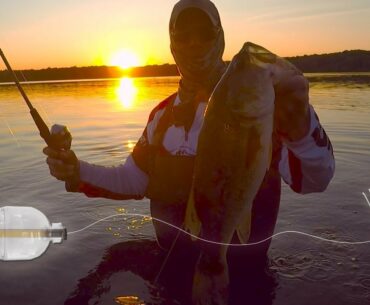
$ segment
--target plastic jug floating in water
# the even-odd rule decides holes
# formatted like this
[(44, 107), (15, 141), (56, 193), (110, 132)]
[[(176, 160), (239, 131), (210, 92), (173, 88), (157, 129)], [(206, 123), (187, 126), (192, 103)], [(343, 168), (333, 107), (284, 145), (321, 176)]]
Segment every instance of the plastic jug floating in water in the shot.
[(61, 223), (50, 223), (47, 217), (40, 211), (32, 207), (26, 207), (6, 206), (0, 208), (0, 260), (8, 261), (31, 260), (36, 258), (43, 254), (47, 249), (50, 243), (61, 243), (67, 236), (67, 232)]

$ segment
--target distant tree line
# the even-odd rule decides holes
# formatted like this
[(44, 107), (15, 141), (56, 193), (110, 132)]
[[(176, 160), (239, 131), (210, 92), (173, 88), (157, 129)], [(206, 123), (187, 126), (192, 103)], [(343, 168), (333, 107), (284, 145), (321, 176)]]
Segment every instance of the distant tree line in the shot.
[[(125, 76), (134, 77), (174, 76), (179, 75), (175, 64), (164, 64), (162, 65), (152, 65), (122, 70), (118, 67), (102, 66), (77, 67), (59, 68), (50, 68), (38, 70), (30, 69), (32, 70), (16, 71), (19, 80), (35, 81), (52, 80), (81, 79), (116, 78)], [(292, 57), (286, 58), (304, 72), (370, 72), (370, 51), (360, 50), (353, 50), (344, 52), (316, 55), (318, 54)], [(8, 71), (4, 70), (0, 72), (0, 82), (11, 82), (12, 79)]]
[[(99, 66), (79, 67), (55, 68), (49, 68), (37, 70), (32, 69), (20, 71), (15, 71), (17, 78), (21, 81), (65, 80), (72, 79), (89, 79), (112, 78), (119, 78), (124, 76), (137, 77), (166, 76), (179, 75), (175, 65), (165, 64), (163, 65), (152, 65), (127, 69), (123, 69), (113, 66)], [(12, 78), (10, 74), (7, 70), (0, 71), (0, 82), (11, 82)]]
[(349, 51), (345, 51), (338, 53), (306, 55), (304, 56), (288, 57), (287, 59), (295, 65), (302, 71), (307, 73), (320, 72), (370, 72), (370, 51), (360, 50), (353, 50)]

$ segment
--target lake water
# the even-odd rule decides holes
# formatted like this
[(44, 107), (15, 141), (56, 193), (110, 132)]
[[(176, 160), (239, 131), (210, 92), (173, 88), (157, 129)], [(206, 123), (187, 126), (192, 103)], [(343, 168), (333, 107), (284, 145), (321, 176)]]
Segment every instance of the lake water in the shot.
[[(140, 217), (117, 217), (102, 222), (80, 233), (70, 236), (61, 244), (51, 245), (45, 254), (35, 260), (23, 262), (0, 262), (0, 304), (22, 305), (27, 304), (117, 304), (116, 297), (137, 296), (147, 304), (179, 304), (178, 300), (166, 291), (166, 287), (158, 288), (152, 281), (151, 255), (157, 253), (151, 221)], [(366, 193), (370, 197), (370, 73), (355, 74), (307, 74), (310, 81), (310, 98), (333, 144), (336, 160), (336, 174), (325, 193), (303, 195), (296, 194), (283, 184), (281, 206), (276, 232), (295, 230), (339, 241), (370, 241), (370, 208), (362, 193)], [(144, 128), (150, 111), (155, 105), (177, 89), (178, 77), (111, 80), (89, 80), (66, 82), (24, 84), (24, 88), (34, 105), (49, 124), (58, 123), (67, 125), (73, 134), (73, 147), (79, 158), (101, 165), (117, 165), (125, 161)], [(89, 199), (80, 194), (66, 193), (63, 184), (50, 176), (42, 150), (45, 145), (39, 136), (25, 104), (14, 85), (0, 85), (0, 205), (31, 206), (40, 210), (53, 222), (62, 222), (70, 232), (80, 229), (104, 217), (124, 211), (149, 215), (148, 201), (113, 201), (102, 199)], [(269, 252), (270, 262), (269, 269), (254, 296), (256, 304), (290, 305), (323, 304), (343, 305), (370, 304), (370, 244), (358, 245), (343, 245), (324, 242), (301, 235), (289, 234), (274, 238)], [(247, 304), (250, 295), (246, 294), (240, 303)]]

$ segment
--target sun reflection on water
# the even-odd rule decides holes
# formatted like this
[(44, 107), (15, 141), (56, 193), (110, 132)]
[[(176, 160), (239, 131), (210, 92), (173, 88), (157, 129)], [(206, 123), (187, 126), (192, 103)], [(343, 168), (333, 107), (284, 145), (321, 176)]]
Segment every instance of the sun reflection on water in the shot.
[(125, 77), (120, 79), (120, 81), (119, 85), (116, 89), (116, 93), (120, 102), (123, 107), (124, 108), (128, 109), (133, 107), (134, 105), (135, 99), (137, 95), (138, 91), (132, 79), (127, 77)]
[(128, 150), (131, 152), (135, 146), (136, 143), (134, 142), (136, 141), (128, 140), (127, 145)]

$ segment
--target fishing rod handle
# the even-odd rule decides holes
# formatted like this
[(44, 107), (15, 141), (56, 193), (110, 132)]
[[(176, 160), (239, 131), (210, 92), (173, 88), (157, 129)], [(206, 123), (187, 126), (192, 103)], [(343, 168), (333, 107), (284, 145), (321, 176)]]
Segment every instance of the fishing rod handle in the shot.
[(30, 113), (39, 131), (40, 135), (44, 140), (48, 146), (53, 146), (51, 142), (51, 137), (50, 132), (48, 127), (41, 117), (37, 110), (34, 108), (30, 110)]

